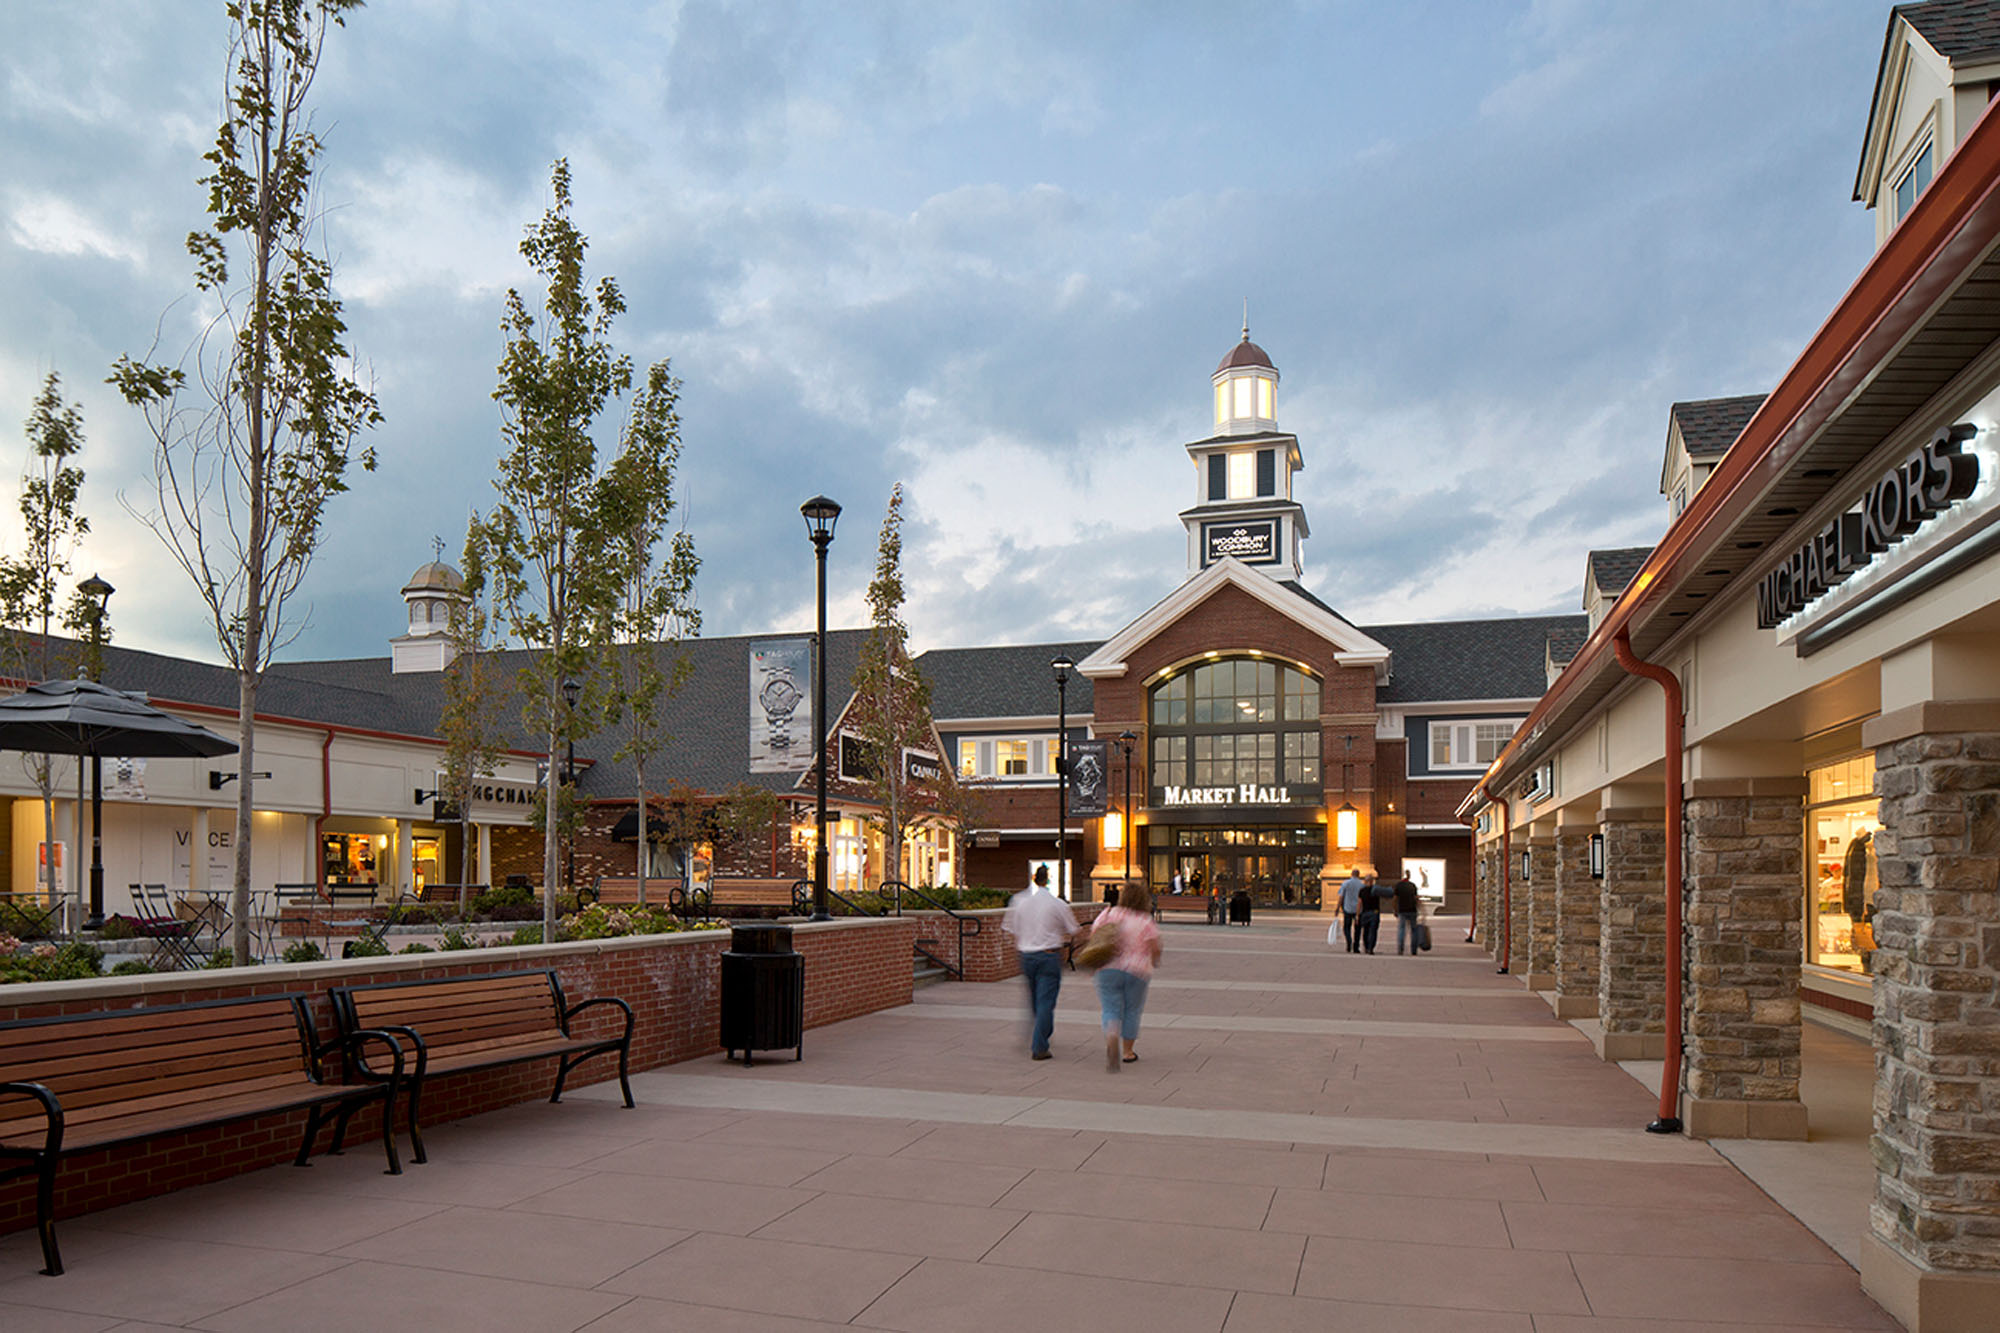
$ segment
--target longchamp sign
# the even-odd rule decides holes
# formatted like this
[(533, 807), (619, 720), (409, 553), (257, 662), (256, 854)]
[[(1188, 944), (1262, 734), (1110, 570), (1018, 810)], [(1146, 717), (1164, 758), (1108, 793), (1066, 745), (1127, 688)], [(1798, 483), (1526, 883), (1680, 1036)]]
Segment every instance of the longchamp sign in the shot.
[(1856, 508), (1837, 515), (1767, 574), (1756, 589), (1759, 628), (1776, 628), (1800, 613), (1939, 514), (1972, 494), (1979, 480), (1979, 457), (1963, 452), (1964, 443), (1978, 433), (1976, 427), (1963, 423), (1940, 429), (1931, 439), (1882, 474), (1869, 488)]

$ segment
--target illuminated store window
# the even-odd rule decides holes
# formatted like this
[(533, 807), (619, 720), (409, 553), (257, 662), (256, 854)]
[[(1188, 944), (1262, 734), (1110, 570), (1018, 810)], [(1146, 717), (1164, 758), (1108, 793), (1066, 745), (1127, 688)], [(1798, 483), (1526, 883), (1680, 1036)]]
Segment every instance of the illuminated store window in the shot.
[(1808, 771), (1807, 845), (1810, 887), (1807, 900), (1806, 962), (1849, 971), (1872, 971), (1873, 927), (1877, 874), (1874, 838), (1880, 826), (1874, 788), (1874, 755), (1865, 754)]
[(1518, 719), (1492, 719), (1494, 720), (1436, 721), (1429, 723), (1431, 768), (1485, 768), (1500, 754), (1518, 726)]
[(1046, 778), (1054, 774), (1053, 758), (1058, 748), (1055, 737), (1022, 737), (962, 738), (958, 744), (958, 769), (960, 776), (970, 778)]
[(1303, 671), (1271, 660), (1240, 658), (1205, 663), (1153, 686), (1150, 702), (1154, 786), (1222, 787), (1249, 783), (1317, 789), (1320, 782), (1319, 681)]

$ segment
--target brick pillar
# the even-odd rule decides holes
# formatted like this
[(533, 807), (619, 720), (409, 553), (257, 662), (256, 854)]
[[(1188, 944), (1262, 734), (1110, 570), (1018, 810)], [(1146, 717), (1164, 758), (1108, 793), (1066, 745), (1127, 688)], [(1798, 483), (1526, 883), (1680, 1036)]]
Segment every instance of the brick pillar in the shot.
[(1685, 818), (1687, 840), (1685, 1084), (1684, 1122), (1690, 1138), (1805, 1139), (1807, 1110), (1800, 1100), (1800, 972), (1803, 953), (1802, 897), (1804, 880), (1803, 777), (1692, 780), (1686, 787)]
[(1558, 1018), (1594, 1018), (1598, 1011), (1600, 932), (1599, 928), (1600, 884), (1590, 875), (1589, 856), (1590, 838), (1598, 831), (1594, 825), (1567, 823), (1558, 828), (1553, 849), (1557, 927), (1553, 1005)]
[(1609, 1061), (1664, 1058), (1665, 861), (1665, 811), (1655, 808), (1604, 807), (1599, 810), (1600, 829), (1606, 837), (1606, 873), (1600, 884), (1598, 1014), (1601, 1030), (1593, 1036), (1600, 1057)]
[(1863, 738), (1875, 748), (1882, 828), (1875, 841), (1879, 880), (1874, 921), (1874, 1041), (1877, 1073), (1872, 1148), (1877, 1187), (1860, 1265), (1864, 1289), (1912, 1331), (2000, 1328), (2000, 895), (2000, 701), (1961, 701), (1900, 708), (1867, 724)]
[(1527, 962), (1523, 983), (1530, 990), (1540, 992), (1553, 991), (1555, 984), (1557, 936), (1555, 834), (1538, 825), (1536, 832), (1524, 841), (1530, 852), (1530, 873), (1525, 882), (1516, 887), (1517, 895), (1527, 898), (1528, 935), (1526, 953)]

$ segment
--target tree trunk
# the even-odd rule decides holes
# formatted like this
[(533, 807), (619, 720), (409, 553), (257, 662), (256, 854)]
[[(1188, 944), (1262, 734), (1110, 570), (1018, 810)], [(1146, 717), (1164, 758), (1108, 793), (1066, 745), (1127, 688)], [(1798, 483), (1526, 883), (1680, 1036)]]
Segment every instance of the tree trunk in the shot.
[(647, 905), (648, 815), (648, 803), (645, 785), (645, 767), (643, 759), (636, 759), (635, 764), (638, 797), (637, 812), (636, 899), (642, 908)]
[[(240, 749), (231, 904), (231, 949), (233, 966), (249, 966), (253, 961), (250, 950), (250, 929), (251, 827), (254, 779), (255, 711), (259, 679), (257, 673), (244, 671), (239, 674)], [(191, 868), (195, 857), (206, 855), (206, 849), (191, 849)], [(318, 855), (317, 848), (308, 850), (310, 855)]]
[(548, 734), (547, 783), (545, 797), (545, 828), (543, 915), (543, 943), (555, 942), (556, 898), (560, 857), (559, 832), (559, 796), (561, 789), (558, 761), (560, 741), (558, 729), (552, 727)]

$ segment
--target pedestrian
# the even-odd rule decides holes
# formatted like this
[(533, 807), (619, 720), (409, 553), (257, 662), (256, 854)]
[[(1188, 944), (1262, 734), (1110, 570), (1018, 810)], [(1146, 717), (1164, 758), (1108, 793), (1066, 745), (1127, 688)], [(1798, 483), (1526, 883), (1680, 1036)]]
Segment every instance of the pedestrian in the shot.
[(1361, 895), (1365, 885), (1357, 867), (1341, 885), (1339, 905), (1342, 917), (1342, 927), (1347, 953), (1358, 952), (1360, 943), (1357, 925), (1361, 907)]
[(1031, 1058), (1038, 1061), (1052, 1058), (1049, 1047), (1061, 977), (1061, 948), (1079, 927), (1069, 905), (1049, 892), (1047, 866), (1038, 866), (1031, 885), (1011, 897), (1002, 919), (1002, 929), (1013, 938), (1028, 992), (1031, 1014)]
[(1161, 955), (1161, 934), (1151, 915), (1150, 890), (1135, 882), (1119, 905), (1100, 913), (1093, 925), (1093, 931), (1107, 929), (1118, 931), (1118, 948), (1112, 959), (1097, 972), (1096, 981), (1105, 1036), (1107, 1069), (1113, 1072), (1138, 1059), (1134, 1048), (1151, 975)]
[(1390, 895), (1389, 891), (1378, 887), (1376, 876), (1371, 872), (1365, 876), (1360, 895), (1360, 914), (1357, 926), (1363, 952), (1372, 956), (1375, 952), (1379, 934), (1382, 898)]
[(1417, 887), (1406, 870), (1393, 888), (1394, 908), (1397, 918), (1397, 952), (1400, 957), (1404, 951), (1404, 943), (1407, 935), (1410, 956), (1415, 956), (1420, 952), (1418, 931), (1419, 909), (1419, 895)]

